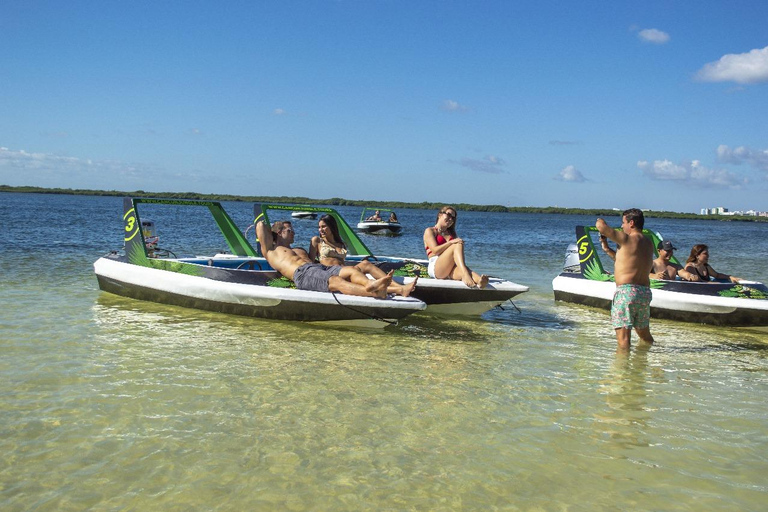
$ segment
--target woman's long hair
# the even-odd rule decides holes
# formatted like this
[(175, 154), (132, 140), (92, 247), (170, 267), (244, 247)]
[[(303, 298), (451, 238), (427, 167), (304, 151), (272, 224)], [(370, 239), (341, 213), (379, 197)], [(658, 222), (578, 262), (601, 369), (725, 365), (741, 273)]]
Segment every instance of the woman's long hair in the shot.
[(444, 206), (437, 212), (436, 224), (441, 214), (445, 213), (450, 210), (453, 212), (454, 216), (453, 222), (447, 230), (451, 238), (458, 238), (455, 227), (457, 222), (457, 212), (455, 208), (451, 206)]
[(346, 245), (341, 237), (339, 232), (338, 225), (334, 217), (328, 214), (325, 214), (320, 217), (319, 221), (324, 222), (329, 229), (332, 235), (335, 242), (346, 248)]
[(692, 247), (690, 254), (687, 260), (686, 259), (686, 264), (691, 263), (697, 263), (697, 259), (700, 254), (705, 251), (708, 251), (708, 246), (704, 244), (697, 244)]

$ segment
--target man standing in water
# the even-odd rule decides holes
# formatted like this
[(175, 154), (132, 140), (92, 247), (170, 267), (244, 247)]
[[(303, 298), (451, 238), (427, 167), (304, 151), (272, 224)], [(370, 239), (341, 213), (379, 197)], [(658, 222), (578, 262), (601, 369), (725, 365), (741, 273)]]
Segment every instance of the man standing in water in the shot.
[(653, 244), (642, 233), (644, 222), (643, 211), (634, 208), (623, 211), (621, 231), (614, 230), (601, 218), (596, 219), (596, 227), (601, 235), (610, 239), (619, 245), (616, 254), (614, 270), (616, 289), (611, 310), (612, 324), (616, 332), (619, 352), (628, 352), (630, 348), (631, 331), (633, 327), (642, 341), (650, 345), (654, 341), (649, 328), (649, 319), (651, 296), (649, 275), (653, 265)]

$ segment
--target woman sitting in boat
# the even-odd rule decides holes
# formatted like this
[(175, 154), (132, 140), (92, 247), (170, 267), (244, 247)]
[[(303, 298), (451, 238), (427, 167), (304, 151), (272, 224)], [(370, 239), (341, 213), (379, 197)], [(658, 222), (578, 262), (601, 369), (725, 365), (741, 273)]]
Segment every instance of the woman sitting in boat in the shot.
[(703, 244), (697, 244), (692, 247), (691, 252), (686, 262), (685, 270), (699, 277), (702, 282), (710, 282), (710, 278), (718, 280), (729, 280), (733, 283), (739, 283), (742, 278), (720, 273), (713, 269), (708, 263), (709, 254), (707, 245)]
[[(333, 216), (327, 214), (320, 217), (318, 225), (319, 236), (311, 238), (309, 257), (311, 261), (316, 261), (327, 266), (345, 266), (345, 261), (347, 254), (347, 249), (340, 235), (336, 221)], [(354, 266), (363, 273), (371, 275), (374, 279), (378, 279), (388, 274), (369, 261), (365, 260)], [(387, 289), (387, 293), (392, 293), (407, 297), (415, 287), (417, 279), (406, 285), (401, 285), (393, 281)]]
[(394, 211), (393, 210), (390, 214), (388, 221), (390, 223), (398, 223), (398, 220), (396, 215)]
[(450, 206), (445, 206), (438, 211), (436, 223), (433, 227), (429, 227), (425, 229), (423, 238), (426, 252), (429, 259), (428, 274), (431, 278), (459, 280), (471, 288), (485, 288), (488, 282), (488, 276), (477, 274), (466, 266), (464, 252), (464, 241), (458, 237), (455, 230), (456, 218), (456, 210)]

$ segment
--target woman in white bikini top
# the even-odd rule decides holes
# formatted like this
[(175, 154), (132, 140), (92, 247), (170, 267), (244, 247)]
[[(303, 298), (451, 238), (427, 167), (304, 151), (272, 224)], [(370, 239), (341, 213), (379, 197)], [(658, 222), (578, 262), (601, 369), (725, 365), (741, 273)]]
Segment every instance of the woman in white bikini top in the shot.
[(339, 234), (338, 227), (334, 218), (329, 215), (323, 215), (318, 222), (318, 227), (319, 235), (312, 238), (310, 246), (309, 256), (312, 261), (318, 261), (322, 264), (330, 266), (343, 265), (347, 254), (347, 249)]

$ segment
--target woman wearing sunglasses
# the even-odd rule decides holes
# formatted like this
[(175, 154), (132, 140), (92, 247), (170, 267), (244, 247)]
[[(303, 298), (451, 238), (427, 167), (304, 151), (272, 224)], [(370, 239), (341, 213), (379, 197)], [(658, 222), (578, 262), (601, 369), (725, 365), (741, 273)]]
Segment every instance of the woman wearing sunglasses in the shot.
[(455, 230), (456, 218), (456, 209), (450, 206), (445, 206), (438, 211), (436, 223), (433, 227), (426, 228), (423, 236), (426, 253), (429, 259), (428, 272), (430, 278), (460, 280), (467, 286), (471, 288), (484, 288), (488, 282), (488, 276), (477, 274), (466, 266), (464, 254), (464, 241), (458, 237)]

